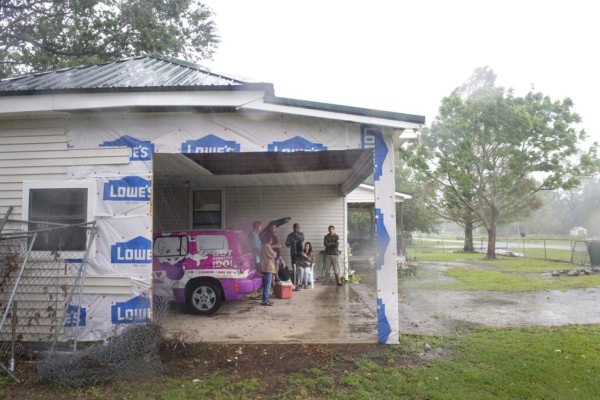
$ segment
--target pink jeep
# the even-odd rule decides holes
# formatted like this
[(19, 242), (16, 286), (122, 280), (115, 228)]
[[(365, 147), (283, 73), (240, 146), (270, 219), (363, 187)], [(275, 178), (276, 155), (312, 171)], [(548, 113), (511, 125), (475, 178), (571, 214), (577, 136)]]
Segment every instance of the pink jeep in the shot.
[(209, 230), (205, 231), (189, 231), (155, 234), (153, 248), (153, 277), (154, 295), (175, 299), (178, 303), (186, 303), (194, 313), (206, 315), (214, 313), (221, 306), (222, 302), (241, 300), (248, 294), (262, 286), (262, 277), (253, 266), (254, 256), (251, 251), (248, 238), (243, 232), (226, 230)]

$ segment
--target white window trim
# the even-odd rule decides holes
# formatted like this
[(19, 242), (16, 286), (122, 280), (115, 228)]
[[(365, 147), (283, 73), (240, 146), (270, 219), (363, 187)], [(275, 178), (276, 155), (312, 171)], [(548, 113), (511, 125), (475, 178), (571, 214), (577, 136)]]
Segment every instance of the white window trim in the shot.
[[(88, 193), (86, 222), (94, 221), (94, 213), (97, 193), (95, 180), (80, 180), (76, 181), (31, 181), (23, 182), (22, 216), (24, 221), (29, 221), (29, 215), (30, 189), (71, 189), (75, 188), (87, 189)], [(95, 252), (95, 240), (90, 249), (90, 258)], [(21, 228), (25, 231), (29, 231), (29, 224), (23, 223)]]

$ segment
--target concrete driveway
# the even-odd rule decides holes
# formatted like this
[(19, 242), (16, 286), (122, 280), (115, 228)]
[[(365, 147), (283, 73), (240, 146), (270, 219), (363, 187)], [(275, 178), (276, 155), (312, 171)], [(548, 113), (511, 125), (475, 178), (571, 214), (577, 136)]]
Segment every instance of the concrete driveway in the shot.
[(226, 303), (212, 316), (201, 316), (189, 314), (181, 307), (175, 307), (165, 319), (163, 324), (169, 336), (186, 343), (203, 342), (260, 343), (377, 343), (377, 328), (376, 315), (361, 296), (353, 288), (351, 284), (340, 287), (333, 285), (326, 286), (316, 283), (314, 289), (306, 289), (292, 292), (292, 299), (282, 299), (272, 298), (274, 306), (261, 306), (260, 301), (248, 299), (240, 302)]

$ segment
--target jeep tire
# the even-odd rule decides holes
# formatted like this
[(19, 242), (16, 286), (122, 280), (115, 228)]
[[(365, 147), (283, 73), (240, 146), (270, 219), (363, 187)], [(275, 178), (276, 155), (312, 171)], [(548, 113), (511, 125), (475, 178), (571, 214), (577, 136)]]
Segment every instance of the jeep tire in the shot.
[(222, 295), (220, 287), (214, 283), (207, 281), (198, 280), (190, 282), (190, 286), (186, 292), (186, 303), (193, 313), (203, 315), (208, 315), (212, 314), (218, 310), (222, 303)]

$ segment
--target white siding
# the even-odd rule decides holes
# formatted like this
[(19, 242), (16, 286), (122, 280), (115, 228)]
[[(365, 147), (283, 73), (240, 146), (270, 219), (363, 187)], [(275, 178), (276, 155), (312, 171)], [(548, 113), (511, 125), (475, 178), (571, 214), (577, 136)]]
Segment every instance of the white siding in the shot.
[(365, 188), (366, 187), (359, 186), (350, 193), (348, 194), (347, 199), (347, 203), (374, 203), (374, 190)]
[[(67, 179), (67, 171), (69, 167), (83, 165), (103, 165), (128, 164), (131, 150), (127, 148), (112, 148), (72, 149), (68, 148), (68, 141), (65, 128), (56, 126), (62, 121), (52, 121), (55, 126), (43, 127), (34, 127), (30, 121), (6, 120), (1, 122), (0, 137), (0, 217), (4, 216), (10, 206), (13, 206), (12, 219), (22, 219), (22, 183), (30, 181), (59, 181)], [(20, 225), (15, 224), (7, 224), (6, 230), (20, 229)], [(40, 122), (41, 125), (49, 122)]]
[(228, 188), (224, 195), (226, 228), (249, 231), (253, 222), (257, 220), (261, 221), (264, 227), (269, 221), (284, 217), (291, 217), (290, 223), (282, 226), (276, 232), (278, 238), (283, 247), (282, 254), (287, 263), (290, 263), (289, 250), (284, 245), (287, 236), (292, 230), (293, 223), (299, 223), (302, 231), (305, 235), (305, 240), (311, 243), (316, 254), (323, 249), (323, 238), (327, 233), (328, 225), (334, 225), (337, 233), (340, 237), (340, 250), (345, 249), (346, 236), (344, 230), (344, 198), (340, 195), (337, 186), (305, 186), (299, 187), (277, 186), (263, 188), (259, 187), (251, 188), (244, 187)]
[(108, 294), (129, 295), (133, 294), (132, 287), (131, 278), (126, 276), (86, 276), (84, 283), (83, 290), (83, 294), (101, 294), (105, 295)]
[[(347, 195), (347, 203), (374, 203), (375, 199), (374, 187), (361, 184), (355, 189)], [(411, 196), (397, 192), (395, 192), (395, 203), (403, 202), (405, 198), (411, 199)]]

